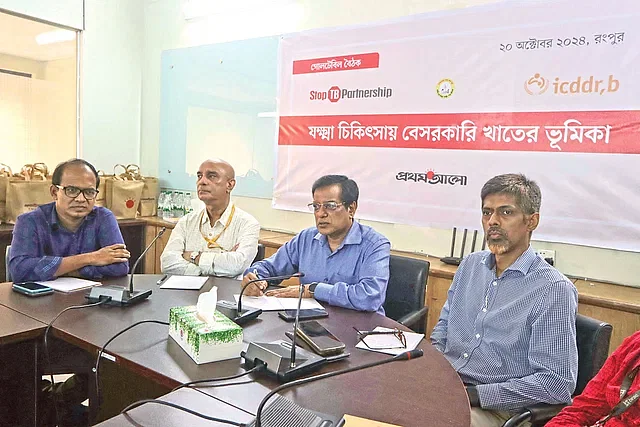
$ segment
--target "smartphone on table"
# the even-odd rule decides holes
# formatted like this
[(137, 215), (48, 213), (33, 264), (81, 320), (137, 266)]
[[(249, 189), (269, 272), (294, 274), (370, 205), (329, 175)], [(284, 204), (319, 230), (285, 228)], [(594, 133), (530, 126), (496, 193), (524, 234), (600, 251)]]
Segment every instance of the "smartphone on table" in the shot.
[(15, 291), (31, 297), (47, 295), (53, 293), (54, 291), (53, 289), (45, 285), (40, 284), (35, 282), (24, 282), (20, 283), (14, 283), (11, 288)]
[(299, 337), (311, 347), (313, 351), (322, 356), (327, 356), (343, 352), (345, 348), (345, 345), (329, 331), (316, 320), (312, 320), (310, 321), (300, 322), (296, 331)]
[[(327, 317), (329, 316), (328, 312), (324, 309), (320, 308), (316, 308), (312, 309), (304, 309), (300, 310), (299, 319), (300, 321), (304, 320), (308, 320)], [(279, 317), (286, 321), (291, 322), (295, 320), (296, 314), (296, 310), (286, 310), (278, 312)]]

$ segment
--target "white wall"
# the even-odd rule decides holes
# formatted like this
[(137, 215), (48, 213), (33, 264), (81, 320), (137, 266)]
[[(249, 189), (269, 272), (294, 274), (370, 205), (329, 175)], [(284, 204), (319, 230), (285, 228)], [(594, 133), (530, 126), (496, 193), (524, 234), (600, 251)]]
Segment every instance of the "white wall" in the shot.
[(83, 29), (83, 0), (0, 0), (0, 8), (9, 11), (32, 17), (52, 23), (54, 23), (77, 29)]
[(110, 173), (116, 163), (140, 163), (140, 125), (142, 78), (141, 70), (144, 32), (143, 0), (86, 0), (86, 28), (82, 35), (81, 81), (81, 101), (82, 145), (80, 155), (92, 163), (98, 168)]
[[(160, 80), (160, 63), (162, 50), (251, 38), (323, 27), (362, 23), (449, 8), (464, 7), (495, 2), (495, 0), (398, 0), (394, 1), (374, 0), (322, 0), (262, 1), (271, 9), (259, 10), (254, 6), (251, 10), (215, 15), (209, 18), (186, 22), (181, 11), (186, 0), (145, 0), (145, 12), (144, 49), (142, 67), (143, 83), (142, 87), (141, 164), (144, 173), (157, 174), (158, 170), (161, 89)], [(640, 258), (639, 254), (560, 244), (534, 242), (535, 248), (556, 250), (557, 265), (563, 273), (640, 286)], [(368, 222), (390, 239), (395, 249), (433, 254), (439, 256), (448, 254), (450, 246), (450, 231), (401, 225)], [(263, 227), (296, 232), (313, 224), (313, 215), (273, 210), (270, 200), (236, 197), (238, 205), (250, 212), (259, 220)], [(220, 9), (237, 8), (247, 3), (234, 0), (219, 0)], [(480, 228), (480, 212), (477, 223)]]

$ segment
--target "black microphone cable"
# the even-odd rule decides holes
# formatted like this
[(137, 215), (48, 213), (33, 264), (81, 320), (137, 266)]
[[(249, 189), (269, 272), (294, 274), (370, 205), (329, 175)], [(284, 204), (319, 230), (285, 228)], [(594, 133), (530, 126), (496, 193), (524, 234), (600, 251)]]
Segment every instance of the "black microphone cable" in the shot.
[(405, 360), (409, 360), (423, 356), (423, 351), (419, 349), (404, 352), (395, 356), (373, 362), (344, 369), (326, 373), (300, 379), (278, 386), (267, 394), (260, 403), (256, 412), (255, 427), (261, 427), (261, 415), (264, 407), (269, 399), (274, 395), (281, 391), (294, 386), (301, 385), (319, 380), (368, 368), (396, 361)]
[[(240, 378), (247, 375), (254, 373), (260, 372), (266, 369), (266, 364), (260, 362), (249, 370), (245, 371), (241, 373), (229, 376), (190, 381), (190, 382), (183, 383), (171, 390), (172, 392), (180, 389), (186, 387), (190, 387), (193, 385), (211, 382), (230, 380)], [(221, 387), (235, 385), (240, 383), (223, 383), (225, 384), (211, 385), (207, 387)]]
[(96, 389), (96, 404), (99, 404), (100, 400), (99, 371), (99, 364), (106, 347), (119, 336), (133, 328), (141, 324), (148, 323), (152, 323), (169, 326), (170, 324), (168, 322), (156, 320), (144, 320), (135, 323), (125, 328), (114, 335), (102, 346), (98, 352), (98, 354), (95, 366), (93, 370), (95, 375)]
[(125, 417), (130, 417), (127, 412), (137, 407), (147, 403), (153, 403), (157, 404), (171, 407), (188, 413), (206, 420), (211, 421), (227, 424), (240, 427), (247, 427), (249, 424), (214, 417), (206, 415), (177, 404), (171, 402), (154, 399), (145, 399), (133, 403), (128, 406), (121, 411), (121, 414), (127, 416)]
[(57, 425), (60, 425), (59, 413), (57, 396), (55, 392), (55, 382), (51, 366), (48, 344), (48, 334), (54, 322), (64, 313), (71, 310), (80, 309), (99, 306), (107, 303), (111, 301), (111, 297), (106, 297), (95, 303), (86, 304), (67, 307), (58, 313), (48, 324), (45, 330), (43, 340), (43, 344), (47, 368), (50, 373), (53, 401)]

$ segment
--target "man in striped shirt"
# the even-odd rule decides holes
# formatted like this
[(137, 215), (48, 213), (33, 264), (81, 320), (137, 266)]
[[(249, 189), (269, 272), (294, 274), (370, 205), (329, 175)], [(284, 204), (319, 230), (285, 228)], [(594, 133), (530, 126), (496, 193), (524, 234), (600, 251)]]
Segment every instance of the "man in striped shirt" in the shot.
[(575, 323), (577, 304), (577, 290), (569, 280), (535, 253), (530, 246), (531, 234), (538, 227), (541, 195), (538, 185), (521, 174), (506, 174), (491, 178), (481, 190), (483, 228), (489, 250), (470, 254), (462, 261), (456, 273), (438, 322), (431, 335), (432, 344), (448, 359), (466, 385), (471, 407), (472, 426), (500, 426), (510, 415), (510, 411), (535, 403), (569, 403), (576, 384), (578, 366)]

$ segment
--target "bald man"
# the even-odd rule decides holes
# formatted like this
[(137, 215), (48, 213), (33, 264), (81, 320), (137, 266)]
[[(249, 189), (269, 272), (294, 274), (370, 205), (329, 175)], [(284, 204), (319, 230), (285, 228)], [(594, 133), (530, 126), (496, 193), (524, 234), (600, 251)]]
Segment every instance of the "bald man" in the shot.
[(197, 197), (204, 202), (205, 208), (187, 215), (180, 219), (172, 233), (168, 243), (161, 256), (161, 264), (162, 272), (167, 274), (236, 277), (249, 267), (256, 255), (260, 228), (259, 224), (255, 218), (235, 206), (229, 197), (236, 183), (234, 168), (228, 163), (219, 159), (207, 160), (201, 164), (197, 173)]

